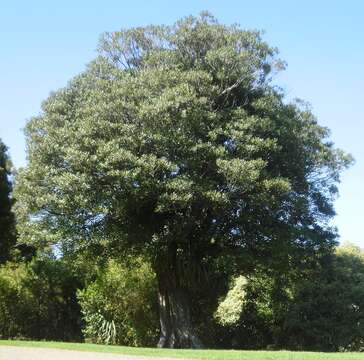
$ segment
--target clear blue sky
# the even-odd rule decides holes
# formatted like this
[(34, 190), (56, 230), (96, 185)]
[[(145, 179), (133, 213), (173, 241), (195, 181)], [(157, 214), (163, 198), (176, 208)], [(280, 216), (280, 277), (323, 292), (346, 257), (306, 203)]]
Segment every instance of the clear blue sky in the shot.
[(0, 137), (9, 146), (12, 159), (16, 167), (25, 165), (25, 148), (22, 130), (27, 119), (39, 113), (41, 103), (51, 91), (64, 86), (70, 78), (84, 69), (86, 63), (93, 58), (100, 33), (138, 25), (154, 23), (168, 24), (183, 16), (197, 14), (202, 10), (208, 10), (224, 23), (240, 23), (243, 28), (266, 29), (265, 39), (280, 50), (282, 58), (288, 62), (288, 68), (277, 80), (290, 98), (299, 97), (310, 102), (320, 123), (332, 129), (332, 137), (336, 145), (353, 154), (357, 163), (343, 175), (340, 187), (340, 197), (336, 203), (337, 216), (334, 222), (341, 235), (341, 241), (349, 241), (364, 246), (362, 206), (364, 199), (364, 0), (326, 0), (276, 1), (262, 0), (258, 1), (232, 0), (142, 0), (125, 1), (121, 0), (25, 1), (2, 1), (0, 11)]

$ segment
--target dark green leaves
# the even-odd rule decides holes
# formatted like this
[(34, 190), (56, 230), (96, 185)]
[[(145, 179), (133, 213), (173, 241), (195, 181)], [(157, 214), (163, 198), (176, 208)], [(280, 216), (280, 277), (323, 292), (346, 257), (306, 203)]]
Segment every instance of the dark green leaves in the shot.
[(320, 127), (308, 108), (300, 104), (286, 104), (283, 95), (270, 84), (270, 78), (280, 62), (276, 50), (263, 41), (259, 32), (242, 30), (237, 26), (220, 25), (211, 15), (181, 19), (172, 26), (153, 26), (124, 30), (104, 35), (100, 43), (100, 55), (83, 73), (71, 81), (66, 88), (55, 93), (43, 104), (43, 113), (28, 123), (27, 130), (29, 164), (19, 176), (18, 190), (21, 236), (26, 240), (50, 236), (53, 242), (84, 245), (111, 240), (123, 250), (143, 247), (150, 255), (159, 252), (168, 241), (175, 244), (181, 257), (188, 257), (193, 250), (201, 262), (212, 253), (217, 257), (216, 244), (224, 251), (262, 253), (264, 257), (280, 248), (290, 252), (302, 238), (311, 237), (305, 244), (315, 245), (331, 244), (335, 233), (325, 224), (333, 214), (332, 206), (340, 171), (350, 163), (350, 158), (333, 147), (328, 138), (328, 130)]

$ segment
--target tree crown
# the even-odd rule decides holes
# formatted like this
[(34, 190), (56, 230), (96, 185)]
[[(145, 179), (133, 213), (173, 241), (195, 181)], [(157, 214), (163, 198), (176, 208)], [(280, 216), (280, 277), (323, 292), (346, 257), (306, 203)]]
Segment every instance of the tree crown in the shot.
[(95, 247), (142, 252), (156, 260), (173, 246), (184, 265), (192, 258), (200, 262), (220, 254), (239, 254), (250, 259), (258, 254), (268, 259), (274, 250), (287, 254), (287, 249), (323, 248), (330, 247), (336, 236), (328, 221), (334, 214), (333, 203), (340, 171), (351, 162), (350, 157), (334, 147), (329, 138), (329, 130), (320, 126), (309, 108), (300, 102), (287, 103), (282, 92), (271, 84), (271, 77), (285, 65), (277, 57), (277, 51), (262, 40), (260, 32), (243, 30), (238, 26), (221, 25), (207, 13), (197, 17), (187, 17), (170, 26), (150, 26), (107, 33), (101, 37), (98, 57), (63, 89), (52, 94), (43, 104), (42, 113), (29, 121), (26, 130), (29, 164), (21, 173), (17, 184), (18, 209), (22, 237), (32, 242), (61, 243), (64, 251)]

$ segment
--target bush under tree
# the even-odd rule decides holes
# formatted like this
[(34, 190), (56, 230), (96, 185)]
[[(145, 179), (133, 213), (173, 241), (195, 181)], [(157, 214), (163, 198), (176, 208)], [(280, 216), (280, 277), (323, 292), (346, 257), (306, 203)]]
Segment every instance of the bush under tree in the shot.
[(84, 323), (83, 333), (86, 340), (97, 343), (116, 344), (135, 346), (151, 346), (156, 342), (158, 333), (158, 316), (155, 275), (148, 264), (140, 259), (131, 259), (127, 264), (110, 261), (101, 269), (93, 282), (78, 292), (78, 298), (82, 311)]

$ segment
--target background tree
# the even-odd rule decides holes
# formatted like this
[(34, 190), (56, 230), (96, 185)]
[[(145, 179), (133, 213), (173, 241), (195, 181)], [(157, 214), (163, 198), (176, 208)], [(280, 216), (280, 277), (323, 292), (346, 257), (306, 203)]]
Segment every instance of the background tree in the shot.
[(26, 130), (29, 164), (21, 173), (17, 185), (18, 211), (22, 241), (59, 244), (64, 253), (81, 251), (89, 247), (101, 248), (110, 256), (122, 256), (126, 253), (141, 255), (150, 262), (158, 281), (161, 331), (159, 347), (200, 347), (191, 311), (196, 305), (193, 295), (200, 282), (205, 281), (208, 268), (228, 266), (250, 274), (258, 263), (284, 271), (295, 263), (305, 262), (310, 253), (330, 249), (335, 241), (335, 232), (327, 223), (334, 214), (332, 205), (340, 170), (351, 161), (329, 141), (327, 129), (320, 126), (308, 108), (300, 103), (285, 103), (283, 94), (270, 83), (271, 77), (283, 65), (276, 56), (277, 51), (261, 40), (260, 33), (242, 30), (237, 26), (223, 26), (206, 13), (198, 17), (188, 17), (171, 26), (152, 26), (119, 31), (105, 34), (100, 43), (98, 58), (89, 65), (86, 71), (72, 80), (67, 87), (52, 94), (43, 104), (41, 114), (30, 121)]
[(336, 248), (335, 252), (321, 257), (316, 265), (299, 271), (293, 269), (289, 272), (276, 274), (263, 269), (259, 269), (247, 279), (240, 276), (233, 281), (230, 290), (225, 297), (221, 298), (218, 310), (215, 315), (218, 321), (223, 327), (220, 346), (225, 347), (260, 349), (265, 348), (322, 351), (363, 351), (364, 347), (364, 251), (353, 245), (347, 244)]
[(283, 332), (290, 334), (283, 345), (300, 349), (332, 351), (344, 350), (349, 351), (364, 351), (364, 251), (357, 246), (347, 244), (338, 247), (334, 255), (326, 259), (316, 271), (310, 279), (306, 279), (295, 284), (291, 287), (295, 298), (291, 302), (286, 314), (282, 329)]
[(78, 341), (82, 340), (80, 307), (77, 301), (76, 291), (82, 284), (82, 279), (79, 273), (75, 273), (74, 269), (70, 269), (69, 265), (62, 260), (43, 255), (28, 262), (15, 263), (11, 261), (0, 267), (0, 339), (17, 338), (43, 340)]
[(15, 233), (15, 229), (14, 216), (12, 212), (12, 197), (11, 199), (12, 185), (10, 180), (11, 172), (11, 165), (6, 146), (5, 146), (0, 139), (0, 263), (3, 263), (9, 259), (11, 250), (14, 245), (16, 240)]

